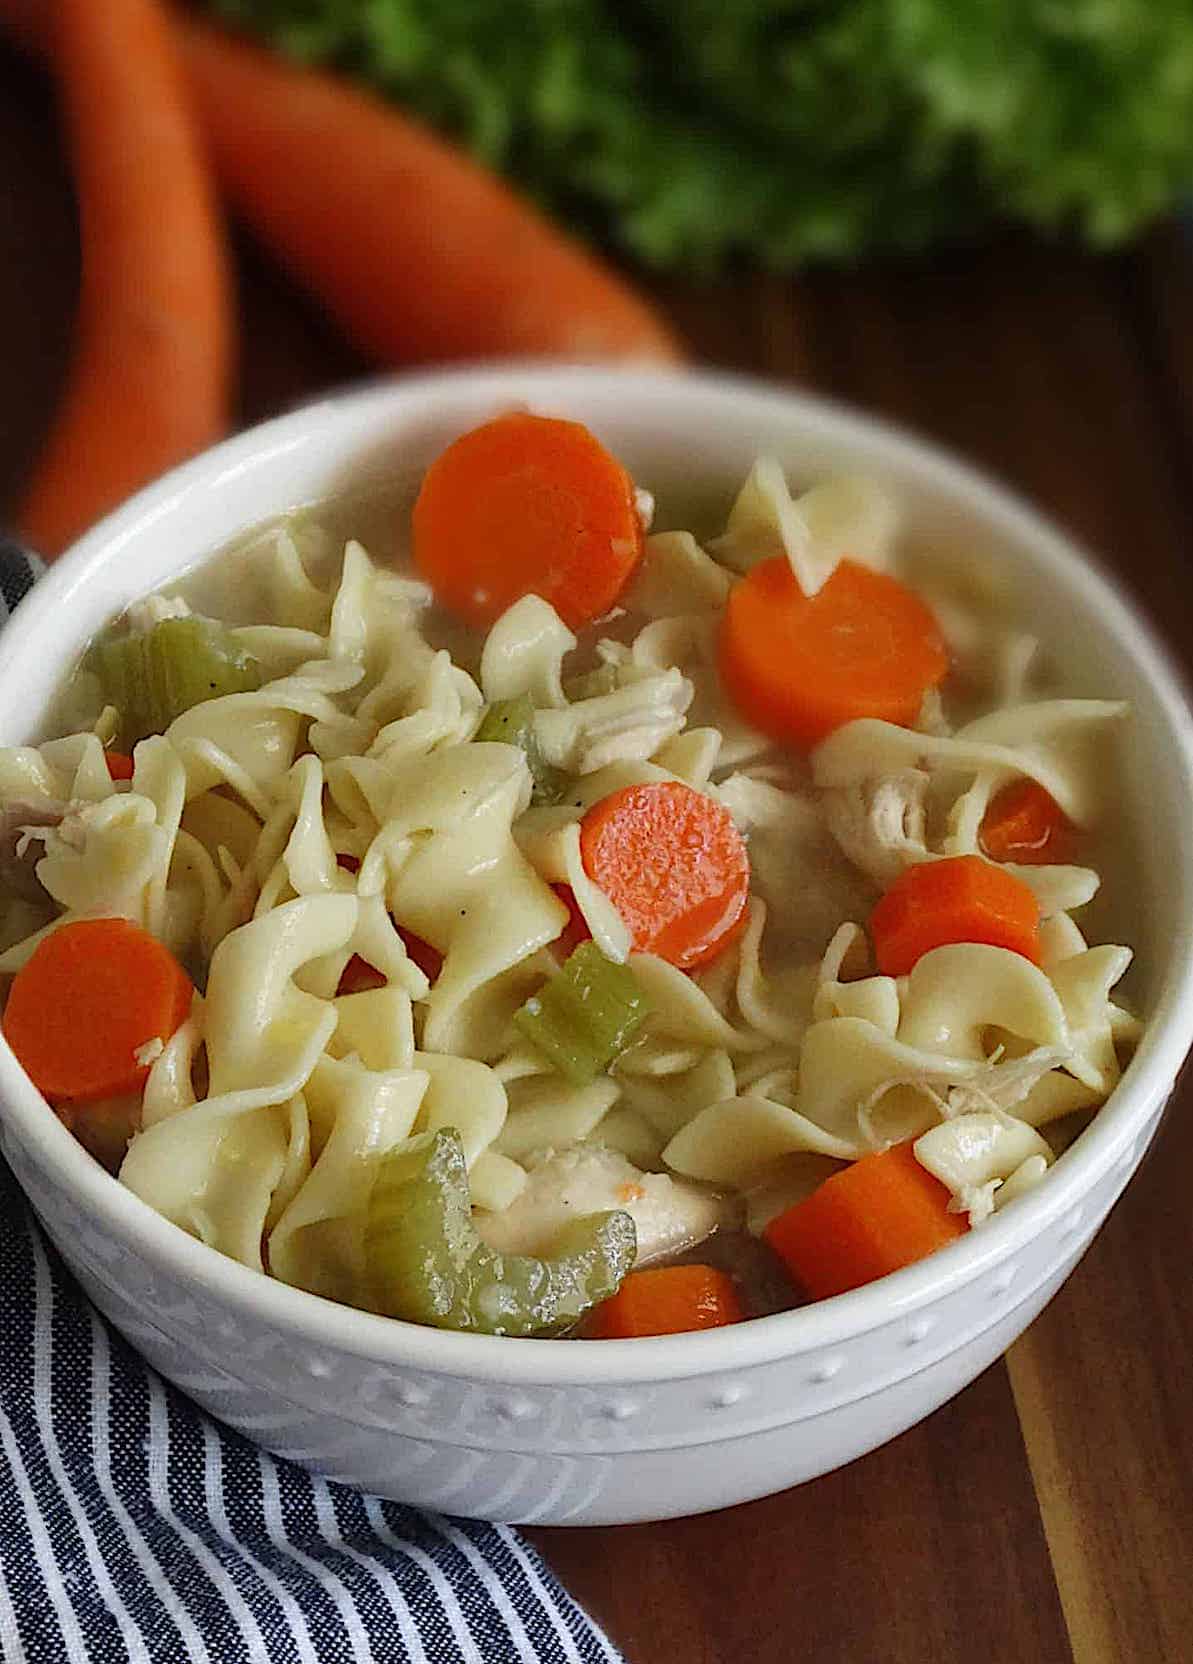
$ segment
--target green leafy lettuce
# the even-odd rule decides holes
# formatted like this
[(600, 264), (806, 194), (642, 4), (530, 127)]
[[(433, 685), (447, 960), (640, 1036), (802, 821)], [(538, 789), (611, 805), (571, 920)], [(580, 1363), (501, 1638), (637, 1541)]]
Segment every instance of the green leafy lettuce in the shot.
[(782, 269), (807, 259), (839, 259), (974, 234), (992, 221), (1017, 221), (1106, 245), (1122, 241), (1163, 211), (1193, 183), (1193, 9), (1188, 0), (621, 0), (211, 0), (212, 8), (301, 59), (337, 66), (421, 113), (567, 217), (657, 265), (707, 269), (738, 253)]

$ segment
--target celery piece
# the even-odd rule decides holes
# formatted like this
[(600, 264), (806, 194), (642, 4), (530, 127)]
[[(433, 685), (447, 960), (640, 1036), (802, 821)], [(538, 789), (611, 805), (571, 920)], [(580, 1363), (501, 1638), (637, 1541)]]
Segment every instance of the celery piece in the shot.
[(228, 694), (256, 690), (263, 682), (258, 661), (238, 644), (229, 630), (217, 621), (193, 616), (163, 619), (147, 632), (103, 639), (93, 649), (92, 666), (100, 678), (105, 699), (120, 711), (123, 741), (128, 745), (149, 735), (164, 732), (174, 719), (198, 704)]
[(503, 1255), (485, 1244), (472, 1222), (467, 1173), (460, 1134), (452, 1127), (408, 1139), (382, 1157), (370, 1197), (364, 1237), (371, 1306), (383, 1314), (436, 1327), (520, 1337), (551, 1335), (569, 1327), (593, 1305), (615, 1293), (636, 1257), (636, 1231), (630, 1215), (619, 1211), (578, 1218), (560, 1235), (550, 1256)]
[(534, 785), (532, 802), (537, 805), (557, 804), (567, 789), (567, 777), (547, 763), (539, 748), (534, 731), (534, 707), (529, 696), (525, 694), (513, 699), (496, 702), (489, 707), (474, 737), (477, 742), (503, 743), (516, 746), (524, 752)]
[(603, 1072), (628, 1044), (648, 1011), (648, 1001), (631, 969), (606, 958), (592, 940), (579, 945), (561, 967), (515, 1014), (514, 1023), (571, 1083), (583, 1086)]

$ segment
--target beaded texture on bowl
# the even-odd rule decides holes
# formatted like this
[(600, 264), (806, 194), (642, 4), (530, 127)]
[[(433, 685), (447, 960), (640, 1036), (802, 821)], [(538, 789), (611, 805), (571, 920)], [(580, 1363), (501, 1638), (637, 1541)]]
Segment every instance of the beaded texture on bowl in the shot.
[[(656, 1468), (661, 1479), (683, 1450), (693, 1451), (692, 1470), (726, 1463), (726, 1485), (758, 1496), (851, 1459), (872, 1444), (874, 1394), (900, 1403), (885, 1437), (919, 1419), (926, 1391), (934, 1408), (999, 1356), (1063, 1281), (1124, 1185), (1128, 1169), (1115, 1159), (1082, 1209), (1080, 1241), (1071, 1211), (986, 1280), (988, 1296), (975, 1326), (970, 1285), (933, 1304), (931, 1315), (905, 1315), (856, 1336), (850, 1348), (807, 1352), (750, 1369), (716, 1372), (619, 1391), (538, 1384), (514, 1391), (429, 1371), (396, 1371), (382, 1360), (344, 1354), (312, 1355), (297, 1338), (263, 1316), (245, 1319), (137, 1258), (65, 1192), (8, 1127), (3, 1148), (46, 1229), (96, 1305), (157, 1368), (211, 1412), (266, 1448), (336, 1480), (439, 1510), (521, 1522), (588, 1523), (658, 1515), (643, 1487)], [(707, 1478), (689, 1506), (706, 1506)], [(1145, 1139), (1160, 1121), (1158, 1104)]]
[(1193, 852), (1186, 835), (1193, 780), (1190, 713), (1170, 671), (1117, 593), (1064, 537), (978, 474), (913, 438), (811, 398), (711, 375), (508, 366), (404, 378), (325, 401), (238, 436), (148, 488), (61, 559), (22, 604), (23, 628), (0, 635), (0, 745), (23, 743), (36, 728), (73, 660), (106, 621), (262, 520), (345, 490), (400, 489), (412, 500), (422, 470), (452, 437), (517, 404), (586, 422), (656, 494), (662, 524), (677, 505), (712, 524), (758, 454), (774, 454), (795, 479), (856, 472), (889, 482), (927, 549), (979, 545), (1035, 617), (1066, 619), (1052, 643), (1069, 686), (1093, 687), (1133, 703), (1137, 738), (1120, 758), (1126, 800), (1147, 805), (1128, 895), (1151, 1021), (1138, 1054), (1111, 1100), (1038, 1188), (943, 1254), (840, 1301), (704, 1335), (597, 1344), (494, 1342), (496, 1367), (477, 1340), (369, 1320), (282, 1289), (184, 1238), (93, 1167), (0, 1048), (0, 1143), (58, 1247), (96, 1303), (163, 1373), (254, 1441), (332, 1477), (431, 1508), (515, 1521), (602, 1523), (662, 1517), (739, 1503), (829, 1471), (909, 1427), (971, 1380), (1024, 1329), (1069, 1273), (1142, 1157), (1193, 1033)]

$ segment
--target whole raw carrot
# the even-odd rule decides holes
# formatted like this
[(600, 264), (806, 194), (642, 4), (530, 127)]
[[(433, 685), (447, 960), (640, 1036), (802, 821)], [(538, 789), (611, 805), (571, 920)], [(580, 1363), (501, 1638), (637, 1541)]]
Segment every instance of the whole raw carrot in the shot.
[(227, 427), (232, 318), (224, 242), (167, 17), (157, 0), (58, 0), (47, 45), (57, 81), (79, 208), (82, 266), (74, 362), (61, 408), (18, 516), (18, 528), (31, 544), (52, 555), (142, 484), (220, 436)]
[(51, 5), (49, 0), (0, 0), (0, 23), (8, 37), (30, 54), (40, 54), (46, 51), (49, 42)]
[(195, 19), (177, 22), (195, 102), (220, 180), (233, 206), (295, 277), (313, 292), (360, 350), (385, 362), (519, 354), (674, 361), (681, 357), (675, 339), (649, 306), (606, 267), (558, 231), (500, 181), (395, 109), (324, 73), (299, 68)]

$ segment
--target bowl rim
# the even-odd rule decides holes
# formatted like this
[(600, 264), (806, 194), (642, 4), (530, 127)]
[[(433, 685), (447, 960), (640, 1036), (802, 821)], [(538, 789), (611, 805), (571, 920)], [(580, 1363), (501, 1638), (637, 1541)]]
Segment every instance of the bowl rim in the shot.
[[(1124, 1173), (1142, 1157), (1143, 1142), (1193, 1040), (1193, 914), (1193, 907), (1175, 921), (1168, 965), (1148, 1028), (1112, 1097), (1042, 1184), (987, 1223), (927, 1259), (850, 1293), (722, 1330), (573, 1347), (439, 1330), (356, 1310), (274, 1280), (222, 1255), (161, 1216), (93, 1162), (32, 1086), (0, 1037), (0, 1114), (57, 1183), (152, 1267), (202, 1288), (247, 1318), (269, 1323), (314, 1350), (333, 1350), (395, 1367), (525, 1386), (610, 1385), (678, 1379), (805, 1355), (889, 1326), (982, 1276), (1074, 1207), (1129, 1148)], [(164, 475), (96, 525), (56, 562), (21, 605), (23, 654), (40, 631), (48, 634), (100, 567), (185, 509), (188, 499), (316, 441), (330, 423), (375, 429), (410, 408), (432, 413), (455, 396), (541, 401), (557, 409), (569, 399), (606, 394), (659, 406), (678, 396), (733, 404), (741, 415), (807, 425), (848, 445), (878, 445), (922, 480), (968, 498), (974, 513), (1025, 549), (1063, 588), (1080, 586), (1124, 657), (1144, 676), (1162, 714), (1172, 761), (1193, 801), (1193, 717), (1180, 674), (1136, 608), (1083, 547), (1003, 485), (926, 437), (837, 401), (750, 377), (713, 371), (638, 370), (512, 362), (461, 366), (375, 380), (321, 397), (235, 435)], [(17, 654), (15, 631), (0, 633), (0, 700)], [(1179, 887), (1193, 897), (1193, 843), (1182, 843)]]

